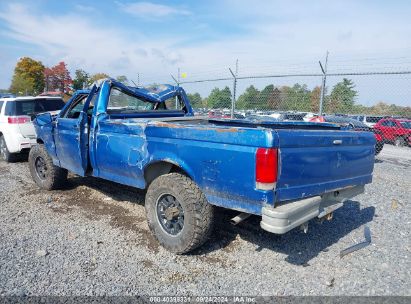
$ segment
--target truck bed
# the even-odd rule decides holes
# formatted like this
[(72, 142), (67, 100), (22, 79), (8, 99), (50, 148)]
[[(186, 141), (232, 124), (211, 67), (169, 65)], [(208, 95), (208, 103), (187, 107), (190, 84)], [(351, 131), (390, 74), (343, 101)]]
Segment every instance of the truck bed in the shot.
[[(136, 165), (144, 167), (147, 156), (154, 158), (170, 159), (177, 163), (181, 161), (181, 165), (199, 185), (211, 203), (257, 214), (261, 213), (261, 206), (266, 203), (273, 205), (280, 202), (311, 197), (332, 191), (371, 182), (374, 162), (374, 135), (369, 132), (358, 132), (343, 130), (332, 124), (326, 124), (299, 122), (252, 122), (237, 120), (212, 120), (202, 117), (175, 117), (177, 118), (121, 119), (109, 119), (101, 122), (99, 133), (105, 135), (98, 140), (100, 163), (107, 167), (114, 161), (106, 157), (113, 155), (119, 157), (118, 146), (131, 152), (125, 154), (127, 158), (123, 162), (130, 165), (130, 159), (136, 159)], [(256, 149), (261, 147), (266, 148), (279, 148), (279, 165), (278, 180), (274, 191), (255, 190), (255, 157)], [(130, 135), (138, 135), (140, 139), (135, 137), (130, 141)], [(140, 154), (130, 156), (133, 152)], [(131, 175), (130, 180), (136, 179)]]

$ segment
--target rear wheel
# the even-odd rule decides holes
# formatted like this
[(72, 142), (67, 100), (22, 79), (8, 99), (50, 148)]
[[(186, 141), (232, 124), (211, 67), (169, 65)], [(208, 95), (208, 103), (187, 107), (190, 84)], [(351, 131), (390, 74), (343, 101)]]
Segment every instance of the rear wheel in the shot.
[(394, 145), (398, 147), (402, 147), (406, 145), (406, 142), (404, 138), (402, 137), (397, 137), (394, 142)]
[(186, 253), (200, 246), (207, 240), (211, 233), (213, 225), (214, 215), (213, 206), (209, 204), (204, 195), (198, 187), (190, 178), (178, 173), (170, 173), (172, 174), (163, 175), (155, 179), (149, 186), (146, 197), (145, 205), (149, 227), (161, 245), (171, 252), (179, 254)]
[(3, 135), (1, 135), (0, 138), (0, 159), (6, 162), (11, 162), (15, 161), (15, 154), (9, 152), (8, 148)]
[(51, 158), (48, 154), (44, 146), (45, 145), (37, 145), (32, 147), (29, 154), (29, 167), (31, 175), (36, 184), (41, 188), (46, 190), (50, 190), (62, 188), (67, 179), (67, 170), (54, 165)]

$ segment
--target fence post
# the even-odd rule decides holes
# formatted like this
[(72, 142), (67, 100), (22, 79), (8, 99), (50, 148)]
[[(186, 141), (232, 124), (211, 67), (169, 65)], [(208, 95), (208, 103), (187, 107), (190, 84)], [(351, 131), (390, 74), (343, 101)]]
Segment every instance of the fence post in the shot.
[(322, 80), (321, 92), (320, 99), (319, 111), (319, 115), (322, 115), (323, 113), (323, 107), (325, 94), (326, 78), (327, 74), (327, 70), (328, 58), (329, 53), (327, 50), (326, 56), (325, 65), (324, 69), (321, 63), (321, 61), (319, 61), (320, 67), (322, 71), (323, 75)]
[(234, 78), (233, 83), (233, 92), (231, 108), (231, 118), (234, 118), (235, 105), (236, 99), (236, 91), (237, 83), (238, 65), (238, 58), (236, 61), (236, 70), (235, 75), (231, 69), (230, 67), (229, 70), (233, 77)]
[(237, 80), (236, 76), (232, 71), (230, 67), (229, 70), (233, 77), (234, 78), (233, 83), (233, 91), (231, 107), (231, 118), (234, 118), (235, 100), (236, 96), (236, 90)]

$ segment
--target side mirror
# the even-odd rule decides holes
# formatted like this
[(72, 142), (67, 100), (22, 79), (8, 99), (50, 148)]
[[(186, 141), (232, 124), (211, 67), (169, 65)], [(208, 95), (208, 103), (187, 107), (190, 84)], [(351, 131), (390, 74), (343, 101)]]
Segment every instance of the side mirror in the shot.
[(51, 124), (53, 120), (51, 114), (49, 113), (44, 113), (36, 116), (36, 121), (37, 125), (42, 126), (46, 125), (47, 124)]

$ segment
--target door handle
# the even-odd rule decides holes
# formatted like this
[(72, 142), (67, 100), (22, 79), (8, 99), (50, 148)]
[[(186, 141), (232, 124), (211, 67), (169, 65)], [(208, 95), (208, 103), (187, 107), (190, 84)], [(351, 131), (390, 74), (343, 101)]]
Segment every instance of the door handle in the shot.
[(342, 140), (334, 140), (333, 143), (335, 145), (341, 145), (342, 144)]

